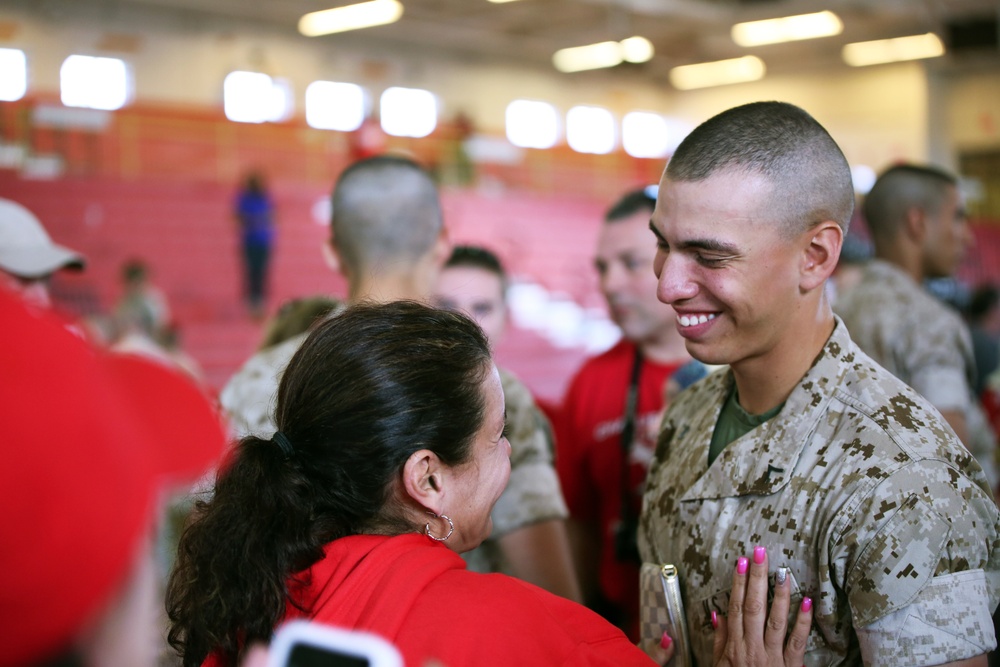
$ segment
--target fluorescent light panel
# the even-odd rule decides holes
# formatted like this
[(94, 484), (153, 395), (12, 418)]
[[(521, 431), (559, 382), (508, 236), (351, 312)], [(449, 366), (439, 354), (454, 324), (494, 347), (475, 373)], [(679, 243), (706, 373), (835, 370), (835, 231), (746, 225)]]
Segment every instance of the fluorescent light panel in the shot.
[(0, 48), (0, 101), (15, 101), (20, 99), (25, 95), (27, 87), (27, 80), (26, 57), (23, 51), (16, 49)]
[(845, 45), (842, 50), (843, 60), (850, 66), (858, 67), (902, 61), (939, 57), (945, 53), (944, 45), (938, 37), (932, 33), (927, 34), (889, 39), (853, 43)]
[(843, 23), (837, 15), (828, 10), (815, 13), (741, 23), (734, 25), (731, 30), (732, 39), (740, 46), (748, 47), (792, 41), (812, 39), (840, 34), (843, 29)]
[(314, 12), (304, 15), (299, 21), (298, 28), (300, 33), (306, 36), (317, 36), (359, 29), (392, 23), (399, 19), (403, 13), (403, 5), (397, 0), (371, 0), (366, 2)]
[(553, 64), (560, 71), (566, 73), (612, 67), (620, 64), (624, 61), (635, 63), (645, 62), (651, 59), (654, 53), (653, 45), (647, 38), (635, 36), (622, 40), (621, 42), (609, 41), (583, 46), (566, 48), (558, 51), (553, 55)]
[(675, 67), (670, 71), (669, 78), (674, 87), (681, 90), (686, 90), (753, 81), (763, 78), (766, 70), (763, 61), (755, 56), (746, 56), (739, 58)]

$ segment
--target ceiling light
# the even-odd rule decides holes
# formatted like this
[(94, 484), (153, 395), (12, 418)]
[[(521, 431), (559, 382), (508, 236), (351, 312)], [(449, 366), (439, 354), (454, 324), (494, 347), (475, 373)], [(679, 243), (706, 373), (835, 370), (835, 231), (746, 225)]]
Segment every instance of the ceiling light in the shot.
[(927, 34), (890, 39), (853, 43), (845, 45), (842, 50), (842, 58), (848, 65), (856, 67), (910, 60), (922, 59), (942, 56), (945, 52), (944, 45), (938, 37), (932, 33)]
[(641, 63), (649, 61), (654, 56), (654, 49), (652, 43), (646, 38), (639, 36), (635, 36), (623, 40), (619, 43), (621, 48), (622, 59), (631, 63)]
[(674, 87), (681, 90), (686, 90), (759, 80), (764, 77), (765, 67), (763, 61), (755, 56), (745, 56), (740, 58), (674, 67), (669, 74), (670, 80)]
[(608, 41), (584, 46), (561, 49), (553, 55), (553, 64), (559, 71), (567, 73), (615, 66), (625, 61), (635, 63), (646, 62), (652, 58), (654, 51), (652, 43), (644, 37), (634, 36), (618, 42)]
[(837, 15), (829, 11), (764, 20), (741, 23), (734, 25), (731, 30), (732, 39), (740, 46), (749, 47), (761, 45), (817, 38), (840, 34), (843, 29), (843, 23)]
[(311, 37), (393, 23), (403, 15), (403, 5), (397, 0), (371, 0), (366, 2), (314, 12), (305, 15), (299, 20), (298, 29), (301, 34)]

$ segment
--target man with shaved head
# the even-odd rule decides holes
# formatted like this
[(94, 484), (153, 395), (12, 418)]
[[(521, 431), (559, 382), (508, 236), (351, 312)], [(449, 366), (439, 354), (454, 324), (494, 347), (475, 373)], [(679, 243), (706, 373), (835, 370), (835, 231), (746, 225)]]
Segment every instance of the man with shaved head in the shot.
[[(863, 353), (831, 310), (824, 284), (835, 268), (854, 205), (849, 164), (830, 134), (804, 110), (782, 102), (758, 102), (727, 110), (700, 125), (679, 146), (664, 172), (650, 225), (657, 242), (658, 297), (677, 311), (677, 327), (691, 355), (705, 363), (727, 365), (678, 396), (665, 417), (647, 483), (640, 526), (640, 551), (646, 564), (673, 563), (679, 570), (693, 655), (698, 665), (713, 664), (713, 625), (720, 624), (720, 648), (728, 658), (767, 655), (782, 665), (782, 646), (791, 613), (775, 612), (766, 624), (767, 599), (759, 595), (769, 574), (810, 623), (804, 663), (820, 665), (986, 664), (985, 654), (997, 644), (990, 616), (1000, 598), (1000, 516), (981, 469), (931, 404)], [(644, 625), (644, 646), (667, 641)]]
[[(399, 156), (377, 156), (356, 162), (342, 173), (335, 186), (332, 201), (331, 239), (322, 247), (329, 265), (344, 274), (349, 286), (349, 301), (430, 300), (442, 266), (451, 254), (451, 245), (445, 232), (438, 190), (429, 173), (417, 163)], [(526, 387), (512, 376), (505, 378), (506, 418), (512, 452), (510, 480), (494, 511), (495, 531), (483, 545), (469, 554), (471, 563), (497, 568), (568, 598), (579, 598), (569, 556), (569, 546), (563, 522), (567, 514), (548, 441), (545, 421)], [(261, 351), (244, 364), (223, 390), (220, 399), (236, 435), (254, 434), (269, 438), (276, 430), (273, 413), (280, 375), (308, 333)]]
[[(450, 245), (445, 234), (437, 189), (429, 174), (420, 166), (405, 157), (379, 156), (354, 163), (340, 175), (332, 197), (331, 237), (323, 246), (323, 253), (331, 269), (342, 272), (349, 284), (349, 300), (353, 302), (367, 299), (379, 301), (406, 299), (422, 300), (432, 289), (440, 267), (449, 255)], [(279, 376), (307, 335), (303, 334), (276, 346), (261, 351), (246, 362), (221, 392), (220, 400), (229, 417), (234, 434), (238, 436), (253, 434), (269, 437), (275, 430), (273, 412)]]
[(863, 208), (875, 247), (875, 258), (866, 264), (859, 283), (838, 302), (836, 310), (850, 331), (853, 339), (875, 360), (921, 394), (937, 408), (981, 464), (994, 491), (998, 485), (995, 438), (973, 390), (976, 379), (971, 335), (960, 314), (922, 288), (924, 279), (949, 277), (955, 274), (971, 237), (956, 177), (936, 167), (902, 163), (883, 172), (865, 198)]

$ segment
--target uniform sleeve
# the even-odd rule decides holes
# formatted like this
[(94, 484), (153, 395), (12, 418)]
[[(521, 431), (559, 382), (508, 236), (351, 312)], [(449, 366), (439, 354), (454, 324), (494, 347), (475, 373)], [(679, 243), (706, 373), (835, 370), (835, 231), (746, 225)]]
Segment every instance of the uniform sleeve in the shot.
[(967, 411), (971, 400), (970, 378), (967, 373), (968, 365), (965, 352), (971, 355), (971, 342), (962, 322), (950, 317), (943, 317), (934, 322), (924, 323), (920, 326), (901, 330), (905, 339), (900, 341), (896, 348), (899, 355), (905, 355), (901, 365), (908, 369), (911, 386), (939, 410), (944, 411), (956, 410)]
[(505, 396), (509, 439), (511, 446), (511, 472), (508, 484), (493, 510), (494, 537), (542, 521), (567, 518), (568, 513), (554, 465), (552, 447), (547, 420), (535, 404), (527, 388), (515, 378), (507, 374), (502, 374), (503, 387)]
[(273, 415), (280, 376), (303, 339), (295, 338), (273, 348), (260, 352), (249, 359), (224, 387), (219, 397), (220, 403), (228, 418), (231, 437), (238, 438), (253, 435), (268, 438), (276, 431)]
[[(1000, 596), (1000, 545), (998, 508), (973, 479), (941, 461), (924, 461), (907, 466), (882, 483), (863, 503), (836, 548), (846, 547), (858, 555), (846, 573), (845, 588), (865, 664), (893, 664), (904, 654), (909, 664), (938, 664), (979, 656), (997, 646), (991, 617)], [(923, 481), (921, 493), (908, 493), (905, 489), (921, 488), (914, 481)]]

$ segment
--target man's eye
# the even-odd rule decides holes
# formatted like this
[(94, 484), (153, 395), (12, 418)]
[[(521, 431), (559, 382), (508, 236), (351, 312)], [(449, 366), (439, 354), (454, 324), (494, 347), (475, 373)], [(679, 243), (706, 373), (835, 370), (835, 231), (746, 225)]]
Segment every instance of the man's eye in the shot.
[(696, 260), (701, 264), (708, 267), (719, 266), (723, 264), (725, 260), (725, 258), (702, 255), (703, 254), (696, 254)]
[(501, 439), (505, 438), (509, 438), (510, 430), (511, 430), (509, 422), (505, 421), (502, 431), (501, 435)]

